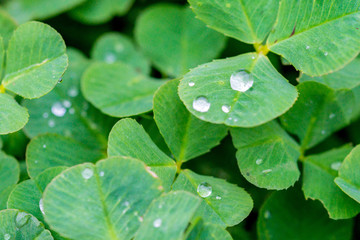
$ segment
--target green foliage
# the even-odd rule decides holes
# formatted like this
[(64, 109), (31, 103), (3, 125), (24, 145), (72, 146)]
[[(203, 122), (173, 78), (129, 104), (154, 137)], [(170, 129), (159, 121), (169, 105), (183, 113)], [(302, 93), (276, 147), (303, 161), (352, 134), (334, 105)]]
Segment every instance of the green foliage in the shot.
[(354, 240), (360, 238), (360, 134), (360, 57), (360, 0), (187, 0), (151, 0), (145, 1), (123, 0), (4, 0), (0, 6), (0, 240), (33, 240), (37, 239), (108, 240), (289, 240)]

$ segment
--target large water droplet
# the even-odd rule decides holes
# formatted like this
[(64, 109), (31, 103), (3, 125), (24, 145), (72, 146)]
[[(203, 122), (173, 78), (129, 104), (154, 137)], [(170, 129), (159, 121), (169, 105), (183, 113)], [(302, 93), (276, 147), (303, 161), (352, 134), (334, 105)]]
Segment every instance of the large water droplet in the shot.
[(229, 113), (231, 109), (232, 108), (228, 105), (223, 105), (222, 107), (222, 111), (225, 113)]
[(4, 233), (4, 240), (10, 240), (11, 237), (10, 234), (6, 233), (5, 235)]
[(69, 92), (67, 92), (70, 97), (74, 97), (78, 96), (79, 92), (79, 90), (74, 86), (72, 87), (67, 91)]
[(246, 70), (241, 70), (232, 74), (230, 78), (230, 84), (232, 89), (238, 91), (242, 92), (246, 92), (248, 90), (253, 86), (254, 80), (253, 75)]
[(212, 187), (209, 183), (205, 182), (204, 182), (200, 184), (199, 184), (197, 188), (197, 193), (203, 198), (209, 197), (212, 193)]
[(257, 166), (258, 165), (262, 164), (263, 160), (264, 159), (257, 159), (256, 162)]
[(331, 164), (331, 168), (336, 171), (338, 171), (340, 168), (342, 163), (340, 162), (335, 162)]
[(211, 105), (206, 97), (201, 96), (201, 97), (196, 98), (193, 102), (193, 106), (194, 110), (198, 111), (199, 112), (207, 112), (210, 108)]
[(16, 226), (19, 228), (21, 228), (28, 223), (28, 222), (31, 217), (31, 215), (30, 215), (25, 212), (18, 212), (15, 219), (16, 223)]
[(43, 199), (40, 199), (39, 203), (39, 207), (43, 215), (45, 215), (43, 201)]
[(64, 107), (63, 106), (60, 102), (57, 102), (53, 104), (51, 108), (51, 112), (56, 116), (58, 117), (62, 117), (64, 116), (66, 112), (66, 108)]
[(93, 170), (89, 168), (85, 168), (82, 172), (82, 177), (87, 180), (88, 179), (90, 179), (93, 175)]
[(157, 219), (153, 222), (153, 226), (156, 228), (159, 228), (160, 227), (162, 223), (162, 219), (159, 218)]

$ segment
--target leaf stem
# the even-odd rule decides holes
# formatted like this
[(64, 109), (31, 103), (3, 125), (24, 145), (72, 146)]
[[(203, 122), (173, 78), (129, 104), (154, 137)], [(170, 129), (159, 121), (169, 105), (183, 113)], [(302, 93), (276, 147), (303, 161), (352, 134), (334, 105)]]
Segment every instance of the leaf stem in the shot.
[(177, 173), (178, 175), (180, 173), (182, 164), (184, 162), (180, 161), (176, 161)]
[(0, 87), (0, 93), (5, 93), (5, 88), (3, 84), (1, 84)]

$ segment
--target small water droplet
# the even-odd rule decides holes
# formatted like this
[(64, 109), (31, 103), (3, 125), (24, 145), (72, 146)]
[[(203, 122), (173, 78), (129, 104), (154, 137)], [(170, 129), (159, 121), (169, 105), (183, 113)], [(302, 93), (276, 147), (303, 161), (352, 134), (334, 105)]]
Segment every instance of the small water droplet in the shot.
[(157, 219), (153, 222), (153, 226), (156, 228), (159, 228), (161, 226), (162, 222), (163, 221), (159, 218)]
[(333, 113), (332, 112), (329, 116), (330, 119), (334, 118), (336, 115)]
[(157, 174), (156, 173), (152, 171), (150, 167), (146, 167), (146, 171), (151, 174), (151, 176), (155, 178), (159, 178)]
[(242, 92), (246, 92), (248, 90), (252, 87), (254, 82), (252, 74), (245, 70), (239, 70), (231, 75), (230, 80), (230, 84), (232, 89), (238, 91)]
[(306, 46), (307, 51), (309, 48), (310, 50), (310, 46)]
[(61, 77), (58, 81), (58, 83), (61, 83), (63, 81), (63, 77)]
[(105, 171), (101, 171), (99, 174), (100, 177), (103, 177), (105, 173), (103, 172)]
[(234, 122), (237, 122), (239, 120), (236, 118), (235, 117)]
[(255, 56), (250, 57), (253, 59), (255, 59)]
[(39, 163), (38, 162), (38, 160), (35, 160), (35, 164)]
[(191, 83), (190, 81), (188, 85), (191, 87), (192, 87), (196, 84), (195, 83), (191, 81)]
[(218, 200), (221, 200), (222, 198), (220, 196), (216, 196), (217, 201)]
[(139, 222), (143, 222), (143, 217), (141, 216), (138, 217)]
[(42, 114), (43, 118), (45, 118), (45, 119), (49, 117), (49, 115), (46, 111), (44, 114), (43, 112), (43, 116)]
[(322, 135), (325, 135), (326, 133), (325, 129), (324, 131), (323, 129), (321, 132)]
[(272, 172), (272, 169), (266, 169), (261, 172), (265, 174)]
[(75, 109), (74, 108), (70, 108), (72, 109), (69, 109), (69, 114), (73, 115), (75, 113)]
[(67, 96), (74, 97), (78, 96), (79, 92), (79, 90), (74, 86), (70, 88), (67, 93), (69, 95)]
[(47, 146), (45, 143), (43, 146), (44, 150)]
[(257, 159), (256, 162), (257, 166), (258, 165), (262, 164), (263, 160), (264, 159)]
[(5, 235), (4, 233), (4, 240), (10, 240), (11, 237), (10, 234), (6, 233)]
[(39, 207), (41, 211), (42, 214), (45, 215), (43, 203), (43, 199), (40, 199), (39, 203)]
[(114, 63), (116, 61), (116, 57), (113, 53), (109, 53), (107, 54), (106, 54), (105, 58), (105, 62), (110, 63)]
[(338, 171), (340, 168), (342, 163), (340, 162), (335, 162), (331, 164), (331, 168), (336, 171)]
[(52, 128), (55, 127), (56, 124), (54, 120), (50, 119), (48, 122), (48, 126)]
[(201, 183), (200, 183), (197, 188), (197, 193), (203, 198), (209, 197), (212, 193), (212, 187), (209, 183), (205, 182)]
[(324, 56), (327, 56), (328, 54), (328, 52), (324, 52)]
[(63, 101), (63, 106), (67, 108), (70, 108), (72, 104), (71, 103), (70, 101), (66, 100)]
[(25, 224), (26, 225), (29, 220), (31, 216), (32, 215), (30, 215), (25, 212), (18, 212), (15, 219), (16, 223), (16, 225), (18, 228), (22, 228)]
[(93, 175), (93, 170), (89, 168), (85, 168), (82, 172), (82, 177), (87, 180), (88, 179), (90, 179)]
[(266, 210), (264, 213), (264, 217), (265, 219), (269, 219), (271, 216), (271, 215), (270, 211)]
[(51, 111), (54, 115), (58, 117), (62, 117), (64, 116), (66, 112), (66, 108), (64, 108), (62, 104), (60, 102), (56, 102), (52, 105), (51, 110)]
[(163, 206), (163, 204), (161, 202), (158, 207), (160, 210)]
[(222, 107), (222, 111), (225, 113), (229, 113), (231, 109), (232, 108), (228, 105), (223, 105)]
[(210, 108), (211, 105), (206, 97), (201, 96), (201, 97), (196, 98), (193, 102), (193, 106), (194, 110), (198, 111), (199, 112), (207, 112)]

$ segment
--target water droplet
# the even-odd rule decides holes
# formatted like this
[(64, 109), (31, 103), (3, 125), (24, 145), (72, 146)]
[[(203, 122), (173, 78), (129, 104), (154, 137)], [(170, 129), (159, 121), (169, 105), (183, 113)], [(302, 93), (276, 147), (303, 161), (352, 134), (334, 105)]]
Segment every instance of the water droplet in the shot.
[(79, 90), (74, 86), (72, 87), (67, 91), (69, 92), (67, 92), (70, 97), (74, 97), (78, 96), (79, 92)]
[(237, 122), (239, 120), (236, 118), (235, 117), (234, 122)]
[(63, 81), (63, 77), (61, 77), (58, 81), (58, 83), (61, 83)]
[(6, 233), (5, 235), (4, 233), (4, 240), (10, 240), (11, 237), (10, 234)]
[(42, 114), (43, 118), (45, 118), (45, 119), (49, 117), (49, 115), (46, 111), (44, 114), (43, 112), (43, 116)]
[(256, 162), (257, 166), (258, 165), (262, 164), (263, 160), (264, 159), (257, 159)]
[(331, 168), (336, 171), (338, 171), (340, 168), (342, 163), (340, 162), (335, 162), (331, 164)]
[(241, 70), (232, 74), (230, 78), (230, 84), (232, 89), (238, 91), (242, 92), (246, 92), (248, 90), (252, 87), (254, 82), (252, 74), (245, 70)]
[(231, 108), (229, 105), (223, 105), (222, 107), (222, 111), (225, 113), (229, 113)]
[(163, 221), (159, 218), (157, 219), (153, 222), (153, 226), (156, 228), (159, 228), (161, 226), (162, 222)]
[(45, 143), (43, 146), (44, 150), (47, 146)]
[(336, 115), (333, 113), (332, 112), (329, 116), (330, 119), (334, 118)]
[(229, 117), (228, 120), (231, 121), (232, 119), (232, 117)]
[(309, 48), (310, 50), (310, 46), (306, 46), (307, 51)]
[(30, 215), (25, 212), (18, 212), (15, 219), (16, 223), (16, 225), (18, 228), (22, 228), (25, 224), (26, 225), (29, 220), (31, 216), (32, 215)]
[(53, 121), (52, 119), (48, 121), (48, 126), (52, 128), (56, 126), (54, 125), (56, 125), (54, 119)]
[(118, 52), (120, 52), (124, 50), (124, 46), (121, 44), (119, 43), (115, 45), (115, 50)]
[(56, 116), (58, 117), (62, 117), (64, 116), (66, 112), (66, 108), (64, 108), (62, 104), (59, 102), (57, 102), (53, 104), (51, 108), (51, 112)]
[(265, 174), (272, 172), (272, 169), (266, 169), (261, 172)]
[(90, 179), (93, 175), (93, 170), (89, 168), (85, 168), (82, 172), (82, 177), (87, 180), (88, 179)]
[(218, 200), (221, 200), (222, 198), (220, 196), (216, 196), (217, 201)]
[(143, 217), (141, 216), (138, 217), (139, 222), (143, 222)]
[(157, 174), (156, 173), (152, 171), (150, 167), (146, 167), (146, 171), (152, 175), (152, 177), (157, 178), (159, 178)]
[(266, 210), (264, 213), (264, 217), (265, 219), (269, 219), (271, 216), (271, 215), (270, 211)]
[(72, 109), (69, 109), (69, 114), (73, 115), (75, 113), (75, 109), (74, 108), (70, 108)]
[(327, 56), (328, 54), (328, 52), (324, 52), (324, 56)]
[(116, 60), (116, 56), (112, 53), (107, 53), (105, 57), (105, 62), (110, 63), (114, 63)]
[(193, 106), (194, 110), (195, 110), (199, 112), (207, 112), (210, 108), (211, 105), (206, 97), (200, 96), (202, 97), (199, 97), (193, 101)]
[(161, 202), (158, 207), (160, 210), (163, 206), (163, 204)]
[(38, 160), (35, 160), (35, 164), (39, 163), (38, 162)]
[(253, 59), (255, 59), (255, 56), (250, 57)]
[(101, 171), (99, 174), (100, 177), (103, 177), (105, 173), (103, 172), (105, 171)]
[(45, 215), (43, 201), (43, 199), (40, 199), (39, 203), (39, 207), (43, 215)]
[(70, 101), (66, 100), (63, 101), (63, 106), (67, 108), (70, 108), (72, 104), (71, 103)]
[(325, 135), (326, 133), (325, 129), (324, 131), (323, 129), (321, 132), (322, 135)]
[(190, 81), (188, 85), (191, 87), (192, 87), (196, 84), (195, 83), (191, 81), (191, 83)]
[(204, 182), (200, 184), (199, 184), (197, 188), (197, 193), (203, 198), (209, 197), (212, 193), (212, 187), (209, 183), (205, 182)]

